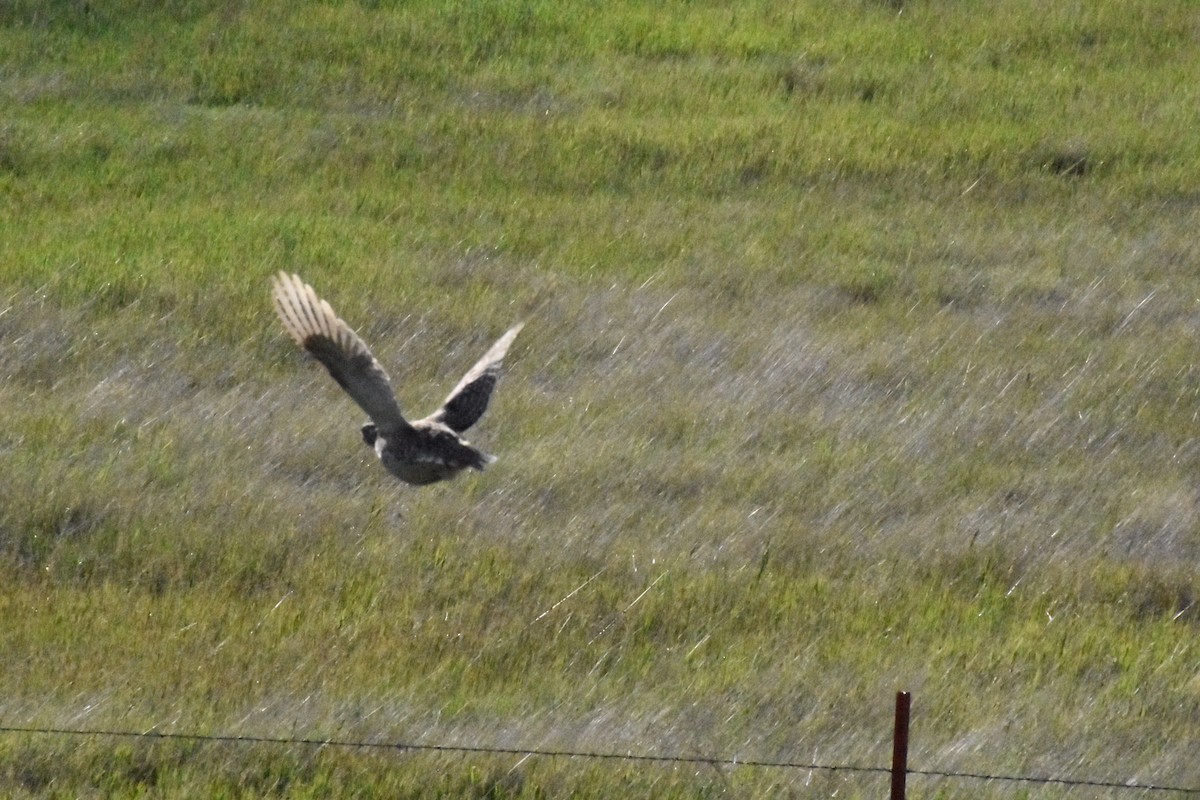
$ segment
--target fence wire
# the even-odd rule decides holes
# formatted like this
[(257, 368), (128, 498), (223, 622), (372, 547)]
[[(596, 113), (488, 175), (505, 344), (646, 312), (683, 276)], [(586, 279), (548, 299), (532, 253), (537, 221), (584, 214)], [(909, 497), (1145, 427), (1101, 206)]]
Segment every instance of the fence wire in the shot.
[[(443, 753), (510, 755), (528, 757), (567, 758), (614, 761), (667, 763), (733, 767), (737, 766), (832, 772), (890, 774), (891, 768), (843, 764), (824, 764), (742, 758), (723, 756), (695, 756), (618, 753), (531, 748), (397, 742), (255, 736), (250, 735), (182, 733), (151, 731), (144, 732), (91, 729), (44, 728), (0, 725), (0, 734), (58, 735), (84, 737), (147, 739), (235, 744), (260, 744)], [(1008, 775), (915, 769), (909, 768), (906, 774), (915, 776), (1112, 789), (1163, 792), (1200, 796), (1200, 787), (1193, 788), (1127, 781)]]

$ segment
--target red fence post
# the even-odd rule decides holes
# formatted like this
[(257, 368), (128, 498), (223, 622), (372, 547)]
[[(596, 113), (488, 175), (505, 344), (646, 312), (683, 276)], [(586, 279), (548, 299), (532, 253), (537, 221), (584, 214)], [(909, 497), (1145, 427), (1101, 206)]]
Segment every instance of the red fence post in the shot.
[(909, 737), (909, 724), (911, 697), (910, 692), (898, 692), (896, 696), (893, 753), (891, 776), (891, 789), (890, 800), (905, 800), (906, 786), (908, 741)]

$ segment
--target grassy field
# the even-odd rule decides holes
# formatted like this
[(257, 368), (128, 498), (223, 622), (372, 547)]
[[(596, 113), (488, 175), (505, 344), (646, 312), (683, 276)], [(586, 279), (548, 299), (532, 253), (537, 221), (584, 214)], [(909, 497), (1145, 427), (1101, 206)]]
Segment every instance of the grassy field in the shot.
[[(1200, 375), (1195, 356), (1200, 330), (1200, 12), (1192, 2), (900, 2), (596, 3), (570, 1), (258, 3), (10, 0), (0, 13), (0, 725), (647, 754), (886, 766), (894, 691), (914, 692), (912, 764), (917, 769), (1200, 786)], [(10, 797), (882, 797), (881, 774), (489, 755), (0, 733), (0, 794)], [(407, 411), (426, 414), (503, 329), (525, 319), (489, 413), (471, 439), (501, 459), (485, 472), (421, 490), (395, 483), (358, 439), (362, 413), (285, 336), (269, 307), (269, 275), (298, 271), (376, 348)], [(913, 797), (1083, 797), (1069, 787), (912, 776)], [(1088, 798), (1149, 795), (1092, 789)]]

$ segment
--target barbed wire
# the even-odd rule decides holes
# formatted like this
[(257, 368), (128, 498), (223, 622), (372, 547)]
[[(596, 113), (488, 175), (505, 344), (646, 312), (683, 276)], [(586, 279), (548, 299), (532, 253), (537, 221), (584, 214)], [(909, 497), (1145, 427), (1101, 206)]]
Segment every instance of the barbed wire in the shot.
[(909, 768), (906, 774), (933, 777), (959, 778), (991, 781), (1035, 783), (1042, 785), (1054, 784), (1067, 786), (1168, 792), (1200, 795), (1200, 787), (1192, 788), (1164, 785), (1139, 783), (1134, 781), (1120, 782), (1103, 780), (985, 774), (931, 770), (920, 770)]
[[(176, 733), (150, 730), (142, 732), (95, 729), (46, 728), (0, 725), (0, 733), (14, 733), (90, 737), (131, 738), (235, 744), (260, 744), (445, 753), (507, 755), (639, 762), (680, 763), (714, 766), (738, 766), (835, 772), (891, 774), (891, 768), (843, 764), (824, 764), (714, 756), (694, 756), (617, 753), (531, 748), (350, 740), (279, 737), (227, 734)], [(1017, 782), (1125, 790), (1153, 791), (1200, 795), (1200, 787), (1193, 788), (1126, 781), (1007, 775), (916, 769), (906, 770), (908, 775), (1004, 782)]]
[(888, 768), (848, 765), (828, 765), (722, 757), (611, 753), (531, 748), (395, 742), (255, 736), (251, 735), (179, 733), (152, 731), (143, 732), (88, 729), (40, 728), (11, 726), (0, 726), (0, 733), (14, 733), (179, 740), (224, 743), (244, 743), (389, 750), (511, 755), (672, 763), (686, 763), (706, 765), (799, 769), (833, 771), (890, 773)]

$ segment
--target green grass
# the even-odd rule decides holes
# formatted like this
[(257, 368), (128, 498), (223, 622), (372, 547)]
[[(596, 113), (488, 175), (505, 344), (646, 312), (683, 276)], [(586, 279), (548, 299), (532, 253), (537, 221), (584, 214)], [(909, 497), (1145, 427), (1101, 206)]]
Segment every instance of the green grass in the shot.
[[(785, 3), (259, 3), (126, 3), (14, 2), (0, 7), (0, 624), (0, 725), (695, 756), (882, 766), (889, 760), (893, 692), (914, 692), (913, 768), (1199, 786), (1200, 678), (1196, 668), (1200, 553), (1197, 193), (1197, 13), (1189, 3)], [(0, 794), (17, 797), (626, 796), (882, 796), (884, 776), (801, 770), (0, 733)], [(269, 308), (269, 275), (297, 270), (373, 345), (409, 411), (427, 413), (502, 329), (528, 319), (475, 441), (501, 459), (485, 473), (420, 490), (395, 484), (358, 440), (359, 411), (284, 335)], [(1069, 796), (1073, 789), (911, 776), (913, 794), (942, 797)]]

